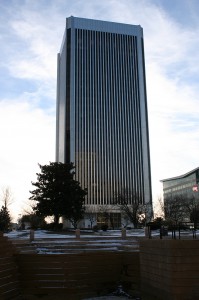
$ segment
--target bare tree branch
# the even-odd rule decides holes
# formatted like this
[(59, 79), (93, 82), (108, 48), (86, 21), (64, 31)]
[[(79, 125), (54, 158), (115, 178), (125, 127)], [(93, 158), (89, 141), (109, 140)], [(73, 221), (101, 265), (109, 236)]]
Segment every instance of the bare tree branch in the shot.
[(3, 206), (6, 208), (13, 203), (13, 198), (11, 190), (9, 187), (4, 187), (6, 188), (2, 188), (2, 192), (1, 201), (3, 202)]

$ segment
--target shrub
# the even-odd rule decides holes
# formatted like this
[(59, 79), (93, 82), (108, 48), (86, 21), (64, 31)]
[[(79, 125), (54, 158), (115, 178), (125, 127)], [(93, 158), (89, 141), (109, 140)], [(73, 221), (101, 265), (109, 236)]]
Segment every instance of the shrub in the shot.
[(108, 227), (108, 225), (107, 224), (103, 224), (101, 227), (101, 228), (103, 231), (107, 231)]
[(92, 229), (93, 229), (94, 232), (97, 232), (99, 229), (97, 225), (94, 225)]

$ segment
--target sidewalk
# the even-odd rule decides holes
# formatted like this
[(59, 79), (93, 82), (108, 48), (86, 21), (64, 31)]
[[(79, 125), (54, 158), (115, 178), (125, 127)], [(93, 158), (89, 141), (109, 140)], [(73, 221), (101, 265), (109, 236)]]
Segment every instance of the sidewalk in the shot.
[(83, 299), (84, 300), (126, 300), (130, 298), (125, 297), (111, 296), (101, 296), (103, 297), (98, 297)]

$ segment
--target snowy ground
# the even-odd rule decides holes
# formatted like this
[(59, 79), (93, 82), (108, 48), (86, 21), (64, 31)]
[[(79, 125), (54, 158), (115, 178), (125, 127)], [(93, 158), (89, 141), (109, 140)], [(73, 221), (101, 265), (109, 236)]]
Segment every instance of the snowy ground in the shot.
[[(80, 230), (80, 235), (81, 239), (96, 239), (104, 237), (105, 239), (116, 237), (122, 237), (122, 235), (121, 230), (111, 230), (94, 232), (90, 231), (82, 230), (81, 232)], [(35, 232), (34, 230), (34, 235), (35, 239), (67, 239), (76, 238), (75, 231), (56, 233), (43, 230), (36, 230)], [(30, 230), (21, 230), (19, 231), (12, 231), (8, 233), (3, 234), (11, 239), (29, 239), (30, 235)], [(145, 233), (144, 229), (132, 229), (126, 231), (126, 237), (145, 237)], [(193, 234), (192, 230), (187, 230), (185, 231), (181, 231), (181, 237), (187, 236), (192, 238)], [(155, 231), (151, 231), (152, 238), (153, 237), (157, 237), (160, 235), (159, 230), (153, 230)], [(196, 233), (196, 236), (199, 237), (199, 231), (197, 229)], [(178, 231), (176, 231), (176, 238), (178, 238)], [(171, 237), (171, 232), (169, 232), (168, 236)]]
[(144, 230), (128, 231), (127, 235), (126, 233), (127, 238), (122, 239), (121, 231), (117, 230), (95, 232), (87, 231), (81, 231), (79, 239), (76, 236), (75, 231), (64, 232), (58, 233), (50, 232), (42, 230), (38, 230), (34, 232), (34, 238), (30, 240), (31, 235), (29, 230), (25, 230), (21, 231), (13, 231), (4, 235), (11, 239), (21, 253), (53, 254), (80, 253), (84, 252), (103, 251), (138, 251), (139, 247), (139, 244), (136, 237), (140, 236), (144, 237)]
[[(35, 239), (70, 239), (74, 237), (75, 239), (75, 231), (72, 231), (64, 233), (65, 232), (59, 233), (51, 232), (43, 230), (36, 230), (34, 233)], [(80, 230), (80, 235), (82, 239), (95, 239), (103, 237), (107, 238), (110, 237), (121, 237), (121, 230), (113, 230), (93, 232), (91, 231), (82, 230), (81, 232)], [(17, 239), (15, 238), (22, 239), (29, 238), (30, 232), (30, 230), (22, 230), (18, 231), (12, 231), (3, 235), (7, 236), (12, 239), (12, 238)], [(144, 237), (145, 235), (144, 229), (134, 229), (130, 230), (126, 230), (126, 236), (129, 237)], [(158, 230), (157, 232), (154, 231), (153, 235), (155, 235), (159, 234)]]

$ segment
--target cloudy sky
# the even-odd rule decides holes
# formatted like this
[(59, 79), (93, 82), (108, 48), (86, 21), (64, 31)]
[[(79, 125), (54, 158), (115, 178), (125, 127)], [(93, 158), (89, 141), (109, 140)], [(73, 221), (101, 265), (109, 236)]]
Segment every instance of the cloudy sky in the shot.
[(56, 102), (56, 62), (64, 31), (66, 17), (72, 16), (133, 24), (142, 26), (144, 30), (147, 86), (151, 159), (153, 198), (155, 201), (163, 189), (159, 180), (183, 174), (199, 166), (199, 39), (199, 0), (193, 0), (29, 0), (0, 0), (0, 166), (0, 189), (10, 186), (14, 201), (11, 208), (13, 217), (18, 216), (27, 205), (32, 187), (31, 182), (36, 180), (36, 174), (39, 170), (38, 163), (45, 164), (55, 160), (55, 124)]

